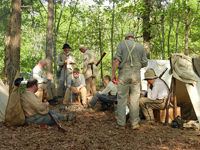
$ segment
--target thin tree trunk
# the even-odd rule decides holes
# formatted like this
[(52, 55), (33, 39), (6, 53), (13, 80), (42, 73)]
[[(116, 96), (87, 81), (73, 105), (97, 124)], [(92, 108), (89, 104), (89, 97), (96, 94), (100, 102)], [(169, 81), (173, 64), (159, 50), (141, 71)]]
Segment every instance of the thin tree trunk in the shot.
[(10, 27), (11, 25), (10, 32), (10, 44), (7, 45), (10, 45), (10, 58), (9, 67), (7, 71), (8, 78), (9, 84), (9, 93), (11, 92), (11, 88), (14, 81), (15, 76), (17, 71), (20, 71), (20, 65), (19, 67), (20, 61), (20, 46), (21, 28), (21, 0), (12, 0), (12, 11), (10, 19)]
[[(66, 40), (66, 44), (67, 43), (69, 35), (70, 30), (72, 23), (74, 15), (75, 15), (77, 3), (78, 3), (78, 0), (77, 0), (75, 4), (74, 10), (72, 14), (71, 12), (71, 18), (70, 23), (68, 29)], [(71, 8), (70, 7), (70, 9), (71, 9)]]
[[(195, 14), (190, 23), (188, 21), (188, 15), (190, 11), (190, 9), (186, 9), (185, 12), (185, 30), (186, 28), (185, 35), (185, 55), (188, 55), (188, 46), (189, 42), (188, 44), (189, 33), (189, 29), (192, 23), (196, 17), (196, 16), (198, 12), (199, 7), (199, 3), (198, 1), (198, 6)], [(188, 1), (187, 0), (186, 1), (186, 7), (188, 3)]]
[(165, 60), (165, 44), (164, 31), (164, 15), (161, 15), (161, 21), (162, 35), (162, 45), (163, 49), (162, 54), (162, 60)]
[(173, 24), (173, 14), (171, 14), (172, 20), (169, 28), (168, 37), (168, 58), (170, 55), (170, 39), (171, 31)]
[[(99, 40), (100, 52), (100, 56), (102, 56), (102, 48), (101, 35), (101, 28), (100, 17), (98, 14), (98, 20), (99, 24), (98, 29), (99, 27)], [(101, 63), (101, 78), (102, 80), (103, 81), (103, 73), (102, 64), (102, 60)], [(102, 82), (102, 84), (104, 83)]]
[[(58, 73), (57, 72), (56, 57), (57, 59), (56, 54), (57, 50), (56, 49), (57, 36), (59, 29), (60, 21), (62, 17), (63, 9), (64, 11), (65, 5), (67, 0), (65, 0), (63, 6), (62, 10), (61, 10), (57, 25), (58, 26), (55, 25), (55, 29), (54, 33), (55, 35), (53, 43), (54, 47), (53, 55), (54, 57), (54, 74)], [(55, 23), (56, 25), (56, 8), (55, 10)]]
[(176, 33), (176, 54), (177, 52), (178, 40), (179, 30), (180, 16), (180, 1), (178, 1), (178, 8), (179, 6), (178, 11), (178, 19)]
[(112, 18), (112, 22), (111, 35), (111, 57), (112, 67), (113, 65), (113, 55), (114, 51), (113, 42), (113, 34), (114, 20), (114, 9), (115, 7), (114, 0), (113, 1), (113, 9)]
[(144, 0), (146, 7), (146, 11), (143, 15), (143, 40), (145, 51), (146, 49), (147, 58), (150, 59), (150, 38), (151, 40), (150, 33), (151, 33), (150, 30), (151, 25), (150, 24), (150, 11), (149, 0)]
[[(188, 16), (189, 12), (187, 8), (185, 11), (185, 55), (188, 55), (188, 43), (189, 31), (188, 20)], [(188, 2), (187, 0), (186, 0), (186, 7)]]
[(54, 0), (48, 0), (48, 15), (47, 26), (46, 41), (46, 72), (47, 78), (53, 79), (52, 61), (52, 54), (53, 38), (53, 23), (54, 7)]

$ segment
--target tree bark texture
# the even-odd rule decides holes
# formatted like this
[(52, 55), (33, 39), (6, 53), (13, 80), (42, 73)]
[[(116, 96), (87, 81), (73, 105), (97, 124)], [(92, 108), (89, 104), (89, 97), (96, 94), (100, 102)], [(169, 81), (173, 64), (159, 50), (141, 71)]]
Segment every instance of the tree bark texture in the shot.
[(147, 58), (150, 59), (150, 38), (151, 40), (150, 33), (151, 35), (150, 26), (151, 28), (150, 21), (150, 9), (149, 0), (144, 0), (146, 6), (146, 10), (143, 15), (143, 40), (145, 51), (146, 49)]
[(52, 54), (53, 38), (53, 23), (54, 7), (54, 1), (52, 0), (48, 0), (48, 15), (47, 26), (46, 41), (46, 74), (47, 78), (53, 79), (52, 61)]
[[(187, 8), (185, 11), (185, 55), (188, 55), (188, 43), (189, 31), (188, 18), (188, 16), (189, 12)], [(187, 5), (187, 0), (186, 1), (186, 7)]]
[(21, 0), (12, 0), (12, 2), (11, 6), (12, 12), (10, 18), (10, 43), (7, 44), (10, 46), (10, 52), (9, 56), (10, 60), (8, 65), (7, 76), (8, 74), (9, 88), (9, 92), (11, 92), (12, 85), (14, 81), (15, 76), (17, 71), (20, 71), (20, 65), (19, 67), (20, 61), (20, 46), (21, 28)]
[(9, 84), (7, 78), (7, 72), (9, 67), (10, 57), (10, 53), (11, 45), (10, 40), (11, 36), (10, 38), (11, 30), (11, 18), (12, 8), (12, 4), (11, 6), (10, 13), (10, 17), (8, 23), (8, 29), (6, 37), (6, 42), (4, 52), (4, 66), (2, 74), (2, 77), (4, 84)]

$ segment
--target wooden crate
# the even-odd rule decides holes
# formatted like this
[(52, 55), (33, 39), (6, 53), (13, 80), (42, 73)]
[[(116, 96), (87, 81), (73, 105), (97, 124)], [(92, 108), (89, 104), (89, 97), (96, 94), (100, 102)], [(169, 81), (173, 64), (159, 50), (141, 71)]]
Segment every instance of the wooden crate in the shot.
[[(166, 113), (166, 109), (162, 110), (153, 110), (154, 116), (156, 121), (159, 121), (164, 123), (165, 121)], [(169, 123), (170, 123), (174, 120), (173, 113), (173, 108), (169, 108)], [(181, 116), (181, 108), (177, 106), (177, 116)]]

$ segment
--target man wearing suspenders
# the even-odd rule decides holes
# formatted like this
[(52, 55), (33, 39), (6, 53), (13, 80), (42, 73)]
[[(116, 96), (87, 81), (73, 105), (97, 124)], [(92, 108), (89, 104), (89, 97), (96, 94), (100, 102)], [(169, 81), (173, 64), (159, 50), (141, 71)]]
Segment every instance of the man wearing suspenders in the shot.
[(116, 128), (121, 129), (125, 129), (126, 115), (127, 96), (129, 93), (130, 102), (129, 107), (130, 111), (130, 115), (131, 127), (133, 129), (139, 128), (139, 120), (140, 122), (139, 113), (139, 108), (140, 88), (140, 84), (141, 80), (140, 75), (140, 70), (142, 67), (146, 67), (148, 62), (146, 55), (146, 53), (144, 47), (140, 44), (135, 42), (133, 38), (133, 35), (129, 33), (125, 35), (125, 40), (121, 42), (118, 44), (116, 53), (114, 57), (114, 61), (112, 75), (112, 80), (116, 80), (116, 76), (115, 74), (118, 67), (119, 71), (118, 84), (118, 89), (117, 102), (118, 100), (117, 108), (118, 116)]

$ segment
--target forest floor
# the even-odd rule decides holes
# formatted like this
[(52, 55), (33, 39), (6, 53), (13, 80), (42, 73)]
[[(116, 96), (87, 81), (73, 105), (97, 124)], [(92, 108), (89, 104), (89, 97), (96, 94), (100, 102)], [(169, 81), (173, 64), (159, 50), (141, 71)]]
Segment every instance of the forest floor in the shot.
[[(175, 128), (171, 128), (169, 125), (164, 127), (162, 123), (157, 123), (154, 125), (140, 125), (140, 128), (137, 130), (132, 130), (130, 127), (130, 121), (127, 122), (125, 130), (120, 130), (115, 128), (116, 124), (115, 113), (114, 115), (113, 110), (108, 110), (104, 112), (100, 111), (101, 105), (97, 104), (94, 110), (72, 110), (74, 113), (74, 120), (69, 122), (65, 121), (60, 121), (63, 128), (67, 129), (67, 131), (64, 135), (61, 131), (58, 131), (57, 126), (53, 125), (51, 129), (42, 129), (41, 126), (33, 124), (27, 126), (15, 127), (8, 126), (3, 123), (0, 123), (0, 150), (17, 149), (21, 150), (25, 149), (30, 150), (46, 150), (79, 149), (77, 150), (84, 149), (91, 150), (102, 149), (106, 150), (127, 149), (133, 150), (140, 149), (184, 149), (200, 149), (200, 140), (199, 131), (191, 130), (182, 130)], [(60, 104), (56, 106), (51, 106), (51, 110), (55, 111), (62, 114), (69, 114), (71, 111), (59, 111)]]

